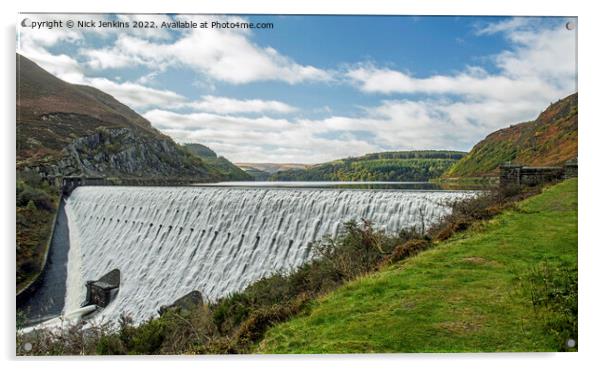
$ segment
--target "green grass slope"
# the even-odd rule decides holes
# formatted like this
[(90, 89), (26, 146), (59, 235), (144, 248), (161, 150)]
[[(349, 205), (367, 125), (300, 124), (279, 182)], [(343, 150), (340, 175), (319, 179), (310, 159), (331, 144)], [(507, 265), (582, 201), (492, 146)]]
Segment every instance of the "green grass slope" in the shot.
[(194, 143), (183, 144), (185, 148), (194, 155), (200, 157), (204, 162), (213, 167), (223, 174), (225, 179), (233, 181), (248, 181), (253, 180), (253, 176), (234, 164), (224, 157), (218, 155), (212, 150), (206, 146)]
[(348, 158), (317, 165), (304, 169), (294, 169), (276, 172), (268, 179), (278, 181), (426, 181), (438, 177), (451, 167), (455, 162), (463, 157), (467, 153), (454, 151), (444, 151), (429, 150), (425, 151), (406, 151), (386, 152), (369, 154), (359, 157)]
[[(561, 329), (564, 312), (555, 310), (546, 298), (562, 296), (563, 284), (549, 281), (563, 281), (563, 269), (573, 278), (573, 299), (560, 306), (576, 305), (577, 227), (577, 180), (567, 180), (519, 204), (516, 208), (414, 257), (372, 275), (357, 280), (314, 302), (305, 315), (271, 328), (256, 350), (265, 353), (341, 353), (364, 352), (437, 352), (560, 351), (567, 334)], [(533, 301), (547, 302), (536, 306)], [(546, 280), (545, 289), (540, 286)]]
[(474, 177), (494, 175), (499, 165), (508, 162), (534, 166), (555, 166), (577, 157), (578, 129), (578, 95), (575, 93), (551, 105), (533, 121), (518, 124), (493, 132), (480, 142), (462, 159), (457, 162), (445, 173), (443, 177)]

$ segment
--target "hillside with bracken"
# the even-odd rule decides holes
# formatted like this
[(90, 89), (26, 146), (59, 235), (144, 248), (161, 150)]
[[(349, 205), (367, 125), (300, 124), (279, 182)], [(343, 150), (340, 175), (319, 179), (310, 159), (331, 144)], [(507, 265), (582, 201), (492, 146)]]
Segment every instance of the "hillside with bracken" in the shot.
[(576, 158), (578, 154), (578, 94), (575, 93), (552, 104), (533, 121), (518, 124), (493, 132), (477, 144), (473, 148), (466, 156), (454, 164), (443, 176), (449, 178), (491, 176), (496, 174), (496, 169), (502, 164), (509, 162), (532, 166), (554, 166), (561, 165), (565, 162)]

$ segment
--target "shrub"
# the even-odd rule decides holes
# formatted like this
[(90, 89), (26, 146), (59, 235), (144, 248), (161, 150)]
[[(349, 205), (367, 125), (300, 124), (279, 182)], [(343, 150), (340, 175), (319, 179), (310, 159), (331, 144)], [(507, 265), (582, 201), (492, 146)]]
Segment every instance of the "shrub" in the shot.
[(273, 325), (287, 320), (300, 312), (309, 299), (308, 295), (302, 294), (293, 301), (285, 303), (276, 304), (266, 308), (261, 308), (252, 312), (249, 317), (241, 325), (235, 335), (233, 342), (236, 346), (230, 349), (242, 353), (255, 342), (259, 341), (263, 336), (266, 330)]
[(425, 250), (431, 246), (431, 244), (428, 240), (424, 239), (413, 239), (408, 241), (403, 244), (396, 247), (391, 254), (385, 261), (387, 263), (394, 263), (415, 255)]
[(17, 355), (89, 355), (97, 353), (97, 346), (100, 339), (108, 334), (108, 324), (100, 324), (80, 322), (58, 330), (38, 330), (25, 334), (17, 332)]
[(213, 321), (219, 331), (223, 333), (232, 331), (236, 327), (247, 317), (251, 309), (250, 301), (246, 294), (242, 293), (234, 293), (228, 297), (219, 300), (213, 308)]
[(123, 355), (127, 354), (127, 352), (121, 341), (117, 335), (107, 335), (101, 337), (96, 345), (96, 353), (99, 355)]
[[(570, 338), (577, 342), (578, 330), (578, 275), (576, 267), (568, 268), (561, 265), (545, 262), (533, 268), (530, 273), (521, 278), (523, 288), (530, 297), (535, 313), (545, 320), (545, 328), (551, 336), (555, 338), (560, 351), (574, 350), (578, 347), (567, 347), (566, 343)], [(548, 312), (548, 314), (539, 314), (543, 312)]]
[(131, 338), (131, 346), (128, 351), (135, 354), (158, 354), (166, 335), (165, 328), (165, 321), (161, 319), (152, 319), (134, 329)]
[(387, 236), (383, 230), (375, 230), (369, 221), (363, 220), (360, 226), (354, 222), (347, 222), (342, 237), (333, 238), (327, 237), (321, 242), (313, 245), (313, 249), (323, 262), (330, 263), (333, 269), (338, 273), (346, 280), (350, 280), (356, 277), (367, 273), (376, 269), (380, 261), (392, 251), (396, 244), (397, 238)]
[(217, 335), (217, 329), (212, 319), (212, 315), (207, 305), (201, 304), (191, 310), (183, 309), (179, 311), (175, 310), (168, 311), (162, 315), (160, 319), (164, 324), (165, 337), (160, 350), (162, 354), (174, 354), (195, 352), (197, 347), (204, 345), (210, 340)]
[(17, 187), (16, 202), (17, 207), (27, 207), (30, 202), (34, 203), (36, 208), (41, 209), (48, 211), (54, 211), (54, 205), (52, 197), (46, 192), (42, 190), (31, 187), (25, 184), (21, 184), (23, 185)]

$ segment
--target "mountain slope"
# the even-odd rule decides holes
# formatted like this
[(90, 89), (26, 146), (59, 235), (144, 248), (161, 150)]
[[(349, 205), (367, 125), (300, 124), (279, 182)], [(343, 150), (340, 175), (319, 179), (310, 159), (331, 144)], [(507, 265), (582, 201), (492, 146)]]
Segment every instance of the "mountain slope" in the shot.
[(473, 177), (494, 175), (499, 165), (508, 162), (533, 166), (555, 166), (577, 157), (578, 129), (578, 95), (575, 93), (551, 105), (533, 121), (518, 124), (494, 132), (478, 143), (463, 159), (459, 161), (445, 173), (444, 177)]
[(294, 181), (355, 181), (359, 180), (368, 181), (425, 181), (438, 177), (457, 161), (463, 157), (466, 153), (454, 151), (433, 151), (409, 151), (387, 152), (368, 154), (363, 156), (338, 160), (313, 166), (306, 169), (295, 169), (276, 172), (271, 176), (269, 180)]
[(230, 180), (237, 181), (246, 181), (253, 180), (253, 177), (245, 171), (226, 159), (225, 157), (219, 156), (212, 150), (204, 145), (194, 143), (184, 144), (184, 145), (188, 151), (202, 159), (206, 163), (216, 168)]
[(73, 138), (93, 134), (95, 128), (101, 125), (108, 128), (119, 127), (133, 128), (138, 132), (157, 137), (165, 137), (152, 127), (148, 121), (109, 95), (92, 87), (75, 85), (62, 81), (46, 71), (27, 58), (17, 54), (16, 64), (17, 68), (17, 160), (36, 158), (41, 150), (46, 149), (47, 153), (55, 154), (67, 145)]
[(70, 84), (55, 77), (25, 57), (17, 54), (17, 169), (33, 171), (44, 177), (85, 174), (127, 177), (173, 177), (202, 181), (226, 180), (229, 176), (197, 157), (151, 126), (150, 122), (111, 96), (93, 87)]

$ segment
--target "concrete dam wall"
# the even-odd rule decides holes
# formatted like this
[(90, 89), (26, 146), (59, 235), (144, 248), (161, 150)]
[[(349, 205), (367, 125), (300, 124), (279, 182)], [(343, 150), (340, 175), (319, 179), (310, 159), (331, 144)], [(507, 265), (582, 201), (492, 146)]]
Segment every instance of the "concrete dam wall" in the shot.
[(213, 300), (244, 288), (252, 282), (279, 271), (291, 270), (313, 257), (310, 244), (326, 235), (339, 233), (347, 220), (368, 219), (391, 233), (406, 228), (428, 226), (450, 211), (450, 202), (474, 195), (470, 192), (445, 192), (378, 190), (178, 187), (138, 187), (84, 186), (75, 188), (65, 201), (64, 211), (68, 224), (69, 239), (64, 313), (78, 309), (86, 298), (86, 281), (96, 279), (114, 269), (119, 269), (121, 276), (119, 292), (113, 301), (99, 314), (99, 318), (115, 320), (123, 313), (130, 314), (136, 323), (157, 315), (160, 307), (171, 303), (194, 290), (200, 291), (204, 297)]

